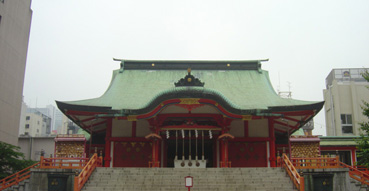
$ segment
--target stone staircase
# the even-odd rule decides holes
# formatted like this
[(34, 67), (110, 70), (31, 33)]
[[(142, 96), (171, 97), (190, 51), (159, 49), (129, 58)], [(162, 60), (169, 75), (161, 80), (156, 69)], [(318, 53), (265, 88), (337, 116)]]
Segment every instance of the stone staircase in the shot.
[(350, 184), (351, 184), (350, 186), (351, 190), (349, 191), (369, 191), (369, 186), (362, 184), (358, 181), (354, 179), (350, 178)]
[(97, 168), (93, 173), (83, 189), (85, 191), (111, 191), (115, 190), (134, 191), (186, 191), (185, 182), (185, 176), (192, 176), (194, 186), (190, 189), (194, 191), (271, 191), (275, 190), (282, 191), (295, 191), (291, 180), (281, 168), (214, 168), (194, 169), (156, 168)]
[(18, 185), (14, 185), (8, 188), (4, 189), (4, 191), (29, 191), (29, 179), (28, 179), (21, 181)]

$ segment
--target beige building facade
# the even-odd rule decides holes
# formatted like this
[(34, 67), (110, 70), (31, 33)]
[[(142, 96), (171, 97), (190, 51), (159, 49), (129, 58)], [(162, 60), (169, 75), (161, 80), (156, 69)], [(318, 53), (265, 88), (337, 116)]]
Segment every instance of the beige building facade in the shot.
[(38, 137), (22, 136), (21, 135), (18, 142), (21, 149), (19, 150), (24, 154), (26, 159), (31, 160), (38, 161), (40, 160), (41, 152), (44, 152), (44, 156), (47, 157), (54, 156), (55, 144), (55, 137), (51, 136)]
[(47, 116), (39, 112), (34, 112), (36, 113), (27, 113), (26, 116), (25, 120), (24, 133), (23, 135), (35, 137), (46, 136), (50, 134), (50, 125), (51, 121), (50, 117)]
[(22, 100), (23, 87), (26, 61), (32, 15), (31, 4), (31, 0), (1, 0), (0, 3), (0, 141), (16, 145), (18, 144), (18, 133), (19, 129)]
[(360, 75), (368, 69), (362, 68), (349, 68), (345, 69), (333, 69), (326, 79), (326, 87), (323, 91), (325, 103), (325, 110), (326, 128), (327, 136), (354, 136), (360, 135), (360, 123), (368, 120), (362, 113), (363, 101), (369, 102), (369, 89), (367, 88), (369, 83)]

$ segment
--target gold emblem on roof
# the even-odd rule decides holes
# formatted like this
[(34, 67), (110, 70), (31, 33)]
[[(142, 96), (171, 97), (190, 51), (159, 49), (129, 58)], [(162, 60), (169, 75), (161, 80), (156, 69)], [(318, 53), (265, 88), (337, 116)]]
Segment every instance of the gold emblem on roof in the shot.
[(178, 104), (185, 104), (189, 105), (200, 104), (199, 102), (200, 98), (182, 98), (181, 100), (180, 98), (180, 103)]
[(252, 115), (243, 115), (242, 118), (242, 120), (252, 120)]
[(131, 116), (127, 116), (127, 120), (130, 121), (137, 121), (137, 116), (133, 115)]

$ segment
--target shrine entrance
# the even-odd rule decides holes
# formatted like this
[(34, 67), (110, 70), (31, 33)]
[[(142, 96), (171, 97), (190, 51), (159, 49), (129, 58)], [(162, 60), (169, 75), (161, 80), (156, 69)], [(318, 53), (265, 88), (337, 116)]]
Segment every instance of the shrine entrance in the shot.
[(171, 135), (175, 136), (171, 138), (166, 140), (165, 146), (166, 151), (164, 156), (166, 160), (164, 161), (167, 167), (182, 168), (201, 168), (212, 167), (216, 166), (214, 154), (216, 149), (216, 143), (211, 134), (213, 134), (209, 131), (201, 130), (175, 130), (170, 132), (172, 133), (167, 132)]
[[(215, 167), (215, 162), (214, 155), (215, 145), (214, 140), (205, 140), (204, 143), (204, 155), (205, 163), (206, 167)], [(175, 167), (174, 160), (175, 160), (176, 152), (176, 145), (175, 140), (168, 140), (166, 144), (167, 144), (167, 157), (166, 155), (167, 162), (166, 160), (167, 167)], [(195, 139), (191, 140), (191, 154), (193, 166), (196, 166), (196, 145), (194, 140)], [(189, 141), (188, 139), (184, 141), (185, 146), (184, 153), (184, 158), (187, 162), (189, 159)], [(176, 160), (182, 160), (183, 148), (183, 143), (181, 142), (179, 143), (178, 144), (178, 159)], [(202, 146), (198, 144), (197, 148), (199, 153), (198, 154), (198, 161), (202, 160)]]

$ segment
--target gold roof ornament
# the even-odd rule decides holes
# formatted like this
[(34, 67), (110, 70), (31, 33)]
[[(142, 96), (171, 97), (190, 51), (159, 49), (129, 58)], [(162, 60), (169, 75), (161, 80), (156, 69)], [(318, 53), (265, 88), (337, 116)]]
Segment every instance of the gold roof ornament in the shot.
[(174, 83), (175, 85), (175, 87), (188, 86), (197, 86), (204, 87), (204, 84), (206, 83), (201, 82), (198, 78), (194, 77), (191, 73), (191, 68), (188, 68), (187, 70), (188, 74), (183, 78), (181, 78), (178, 82)]

